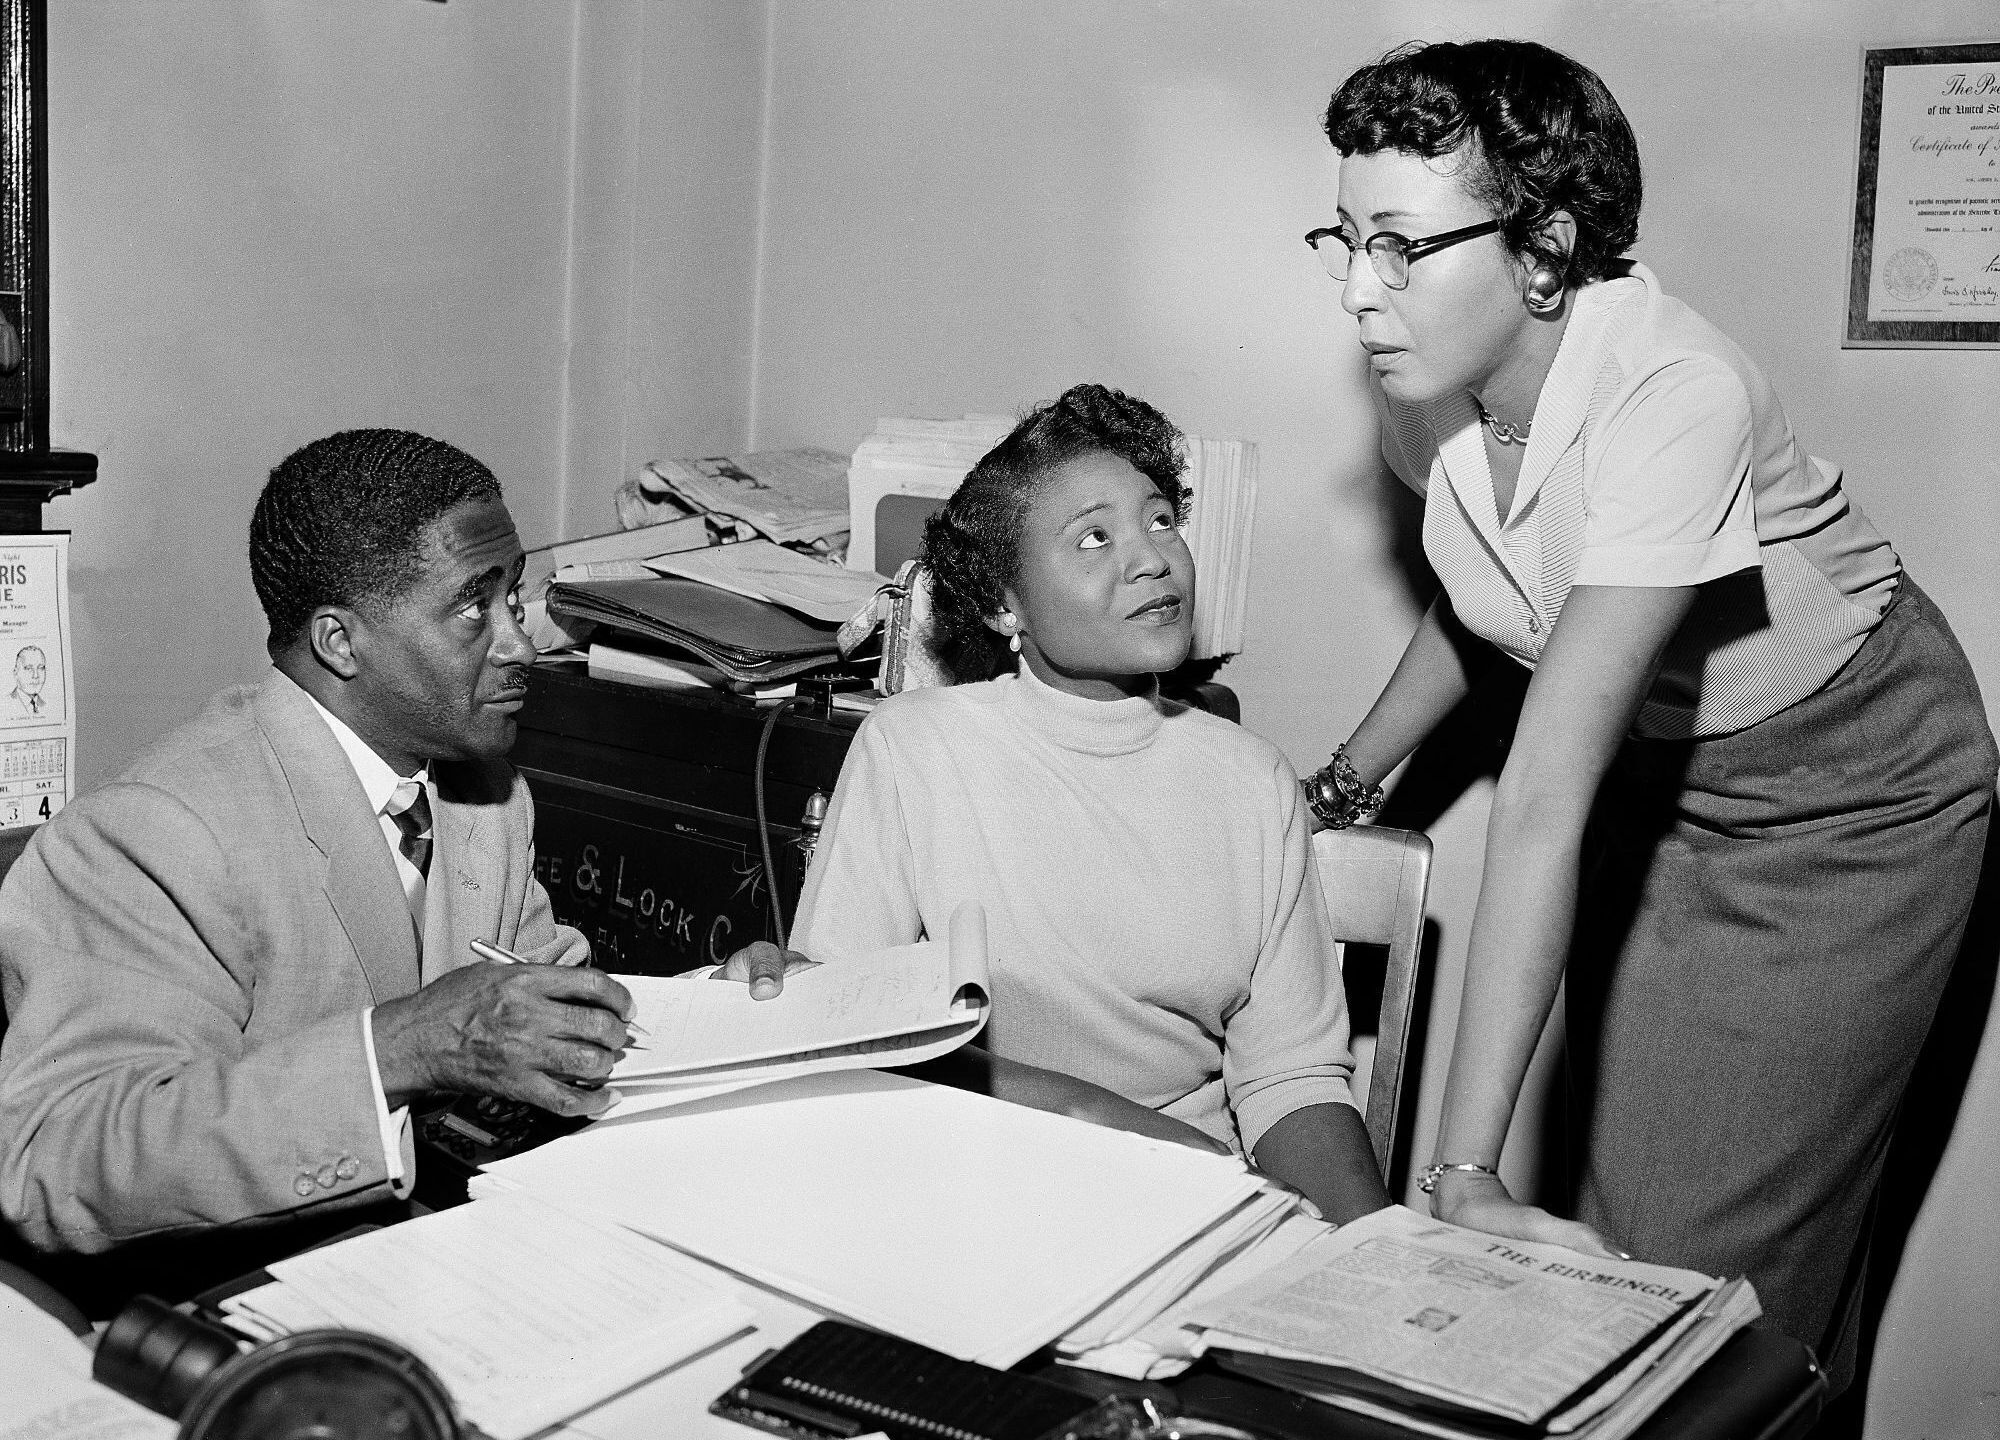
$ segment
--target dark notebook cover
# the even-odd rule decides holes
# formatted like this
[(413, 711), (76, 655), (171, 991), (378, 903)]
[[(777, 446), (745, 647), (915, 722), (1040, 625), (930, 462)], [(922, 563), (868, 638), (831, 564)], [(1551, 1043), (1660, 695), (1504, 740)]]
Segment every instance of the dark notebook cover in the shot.
[(736, 679), (756, 679), (796, 673), (837, 656), (836, 627), (815, 622), (768, 602), (745, 597), (684, 577), (664, 576), (650, 579), (556, 582), (549, 587), (548, 604), (553, 613), (589, 621), (689, 649)]

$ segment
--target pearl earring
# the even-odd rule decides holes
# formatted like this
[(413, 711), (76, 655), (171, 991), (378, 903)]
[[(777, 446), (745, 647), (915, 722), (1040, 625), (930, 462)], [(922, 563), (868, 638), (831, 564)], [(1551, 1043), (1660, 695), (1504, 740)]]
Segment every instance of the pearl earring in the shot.
[(1009, 650), (1013, 653), (1018, 654), (1021, 650), (1021, 639), (1019, 631), (1009, 633)]

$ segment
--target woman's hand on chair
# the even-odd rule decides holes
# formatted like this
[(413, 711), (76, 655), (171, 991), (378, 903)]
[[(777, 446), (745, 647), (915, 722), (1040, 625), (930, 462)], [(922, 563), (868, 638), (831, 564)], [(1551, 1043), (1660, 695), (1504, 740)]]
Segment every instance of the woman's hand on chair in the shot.
[(1633, 1258), (1610, 1243), (1595, 1228), (1581, 1222), (1561, 1219), (1541, 1208), (1516, 1201), (1497, 1177), (1479, 1173), (1449, 1172), (1440, 1176), (1432, 1200), (1433, 1213), (1442, 1220), (1500, 1237), (1556, 1245), (1607, 1258), (1628, 1259)]

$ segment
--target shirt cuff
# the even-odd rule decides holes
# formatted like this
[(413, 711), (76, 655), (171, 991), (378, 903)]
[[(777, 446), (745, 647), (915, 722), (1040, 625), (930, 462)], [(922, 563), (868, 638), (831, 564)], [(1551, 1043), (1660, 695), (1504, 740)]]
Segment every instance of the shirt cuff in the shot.
[(1571, 584), (1638, 588), (1690, 586), (1762, 566), (1756, 534), (1732, 529), (1703, 541), (1675, 544), (1616, 545), (1584, 548)]
[(372, 1030), (373, 1005), (362, 1012), (362, 1031), (371, 1089), (376, 1111), (379, 1138), (383, 1149), (387, 1178), (400, 1199), (408, 1190), (402, 1155), (409, 1126), (409, 1113), (407, 1105), (390, 1110), (380, 1077)]

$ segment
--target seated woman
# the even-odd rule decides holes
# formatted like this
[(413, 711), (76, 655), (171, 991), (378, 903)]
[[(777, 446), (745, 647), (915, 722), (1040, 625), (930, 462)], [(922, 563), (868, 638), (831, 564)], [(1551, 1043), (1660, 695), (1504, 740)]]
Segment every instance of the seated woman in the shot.
[[(978, 902), (987, 920), (994, 1011), (986, 1035), (992, 1093), (1038, 1107), (1243, 1153), (1338, 1222), (1389, 1203), (1347, 1086), (1352, 1068), (1342, 982), (1309, 848), (1309, 826), (1294, 768), (1274, 746), (1239, 726), (1159, 697), (1157, 678), (1190, 652), (1196, 574), (1179, 527), (1186, 509), (1182, 436), (1153, 406), (1097, 385), (1081, 385), (1029, 415), (978, 464), (925, 531), (939, 650), (958, 684), (890, 697), (861, 726), (845, 763), (799, 906), (791, 944), (806, 957), (859, 953), (941, 933), (960, 902)], [(746, 979), (746, 952), (729, 970)]]

